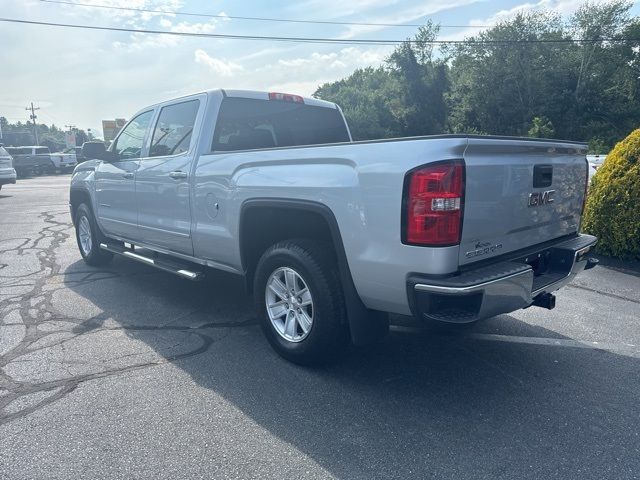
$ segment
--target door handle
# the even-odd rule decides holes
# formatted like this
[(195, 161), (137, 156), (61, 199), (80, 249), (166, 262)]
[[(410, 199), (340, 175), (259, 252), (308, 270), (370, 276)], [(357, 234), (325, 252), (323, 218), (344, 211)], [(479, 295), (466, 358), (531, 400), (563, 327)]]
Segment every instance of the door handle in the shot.
[(188, 174), (186, 172), (180, 171), (174, 171), (169, 174), (169, 175), (172, 179), (176, 179), (176, 180), (180, 179), (184, 179), (187, 178)]
[(128, 179), (133, 179), (134, 177), (134, 173), (132, 172), (126, 172), (122, 174), (123, 178)]

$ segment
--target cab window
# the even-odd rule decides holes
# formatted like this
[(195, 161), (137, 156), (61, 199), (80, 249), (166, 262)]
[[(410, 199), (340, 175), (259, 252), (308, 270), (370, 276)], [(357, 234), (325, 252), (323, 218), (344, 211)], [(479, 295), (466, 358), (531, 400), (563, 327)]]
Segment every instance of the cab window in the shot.
[(155, 127), (149, 154), (150, 157), (177, 155), (188, 151), (199, 106), (199, 100), (193, 100), (163, 107), (160, 113), (157, 123)]
[(153, 110), (138, 114), (122, 131), (114, 143), (112, 150), (120, 159), (125, 159), (140, 158), (146, 133), (153, 115)]
[(214, 151), (229, 151), (345, 142), (349, 142), (349, 134), (343, 118), (338, 109), (290, 102), (228, 97), (222, 101), (216, 125), (212, 147)]

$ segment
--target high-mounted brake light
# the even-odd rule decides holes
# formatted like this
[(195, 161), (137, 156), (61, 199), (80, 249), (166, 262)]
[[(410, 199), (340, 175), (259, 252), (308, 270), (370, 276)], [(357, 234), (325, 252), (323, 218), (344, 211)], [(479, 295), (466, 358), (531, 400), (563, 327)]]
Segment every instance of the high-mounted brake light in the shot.
[(273, 92), (269, 92), (269, 100), (275, 100), (289, 102), (304, 104), (304, 100), (302, 96), (284, 93)]
[(462, 211), (464, 196), (464, 163), (460, 160), (455, 160), (435, 163), (408, 173), (405, 182), (405, 210), (403, 214), (403, 242), (407, 244), (426, 246), (441, 246), (454, 245), (460, 242), (462, 226)]

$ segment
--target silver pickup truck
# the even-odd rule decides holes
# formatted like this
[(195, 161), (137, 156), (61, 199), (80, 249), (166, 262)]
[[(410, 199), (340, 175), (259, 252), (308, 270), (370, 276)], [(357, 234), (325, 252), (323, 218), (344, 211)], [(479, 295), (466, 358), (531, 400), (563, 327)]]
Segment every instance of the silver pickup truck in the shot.
[(586, 191), (587, 168), (585, 144), (562, 141), (454, 135), (353, 142), (341, 110), (333, 103), (289, 94), (231, 90), (213, 90), (143, 108), (122, 130), (107, 151), (100, 143), (85, 144), (83, 154), (89, 160), (75, 167), (70, 187), (70, 206), (80, 252), (88, 265), (102, 265), (118, 254), (196, 281), (211, 267), (243, 276), (259, 310), (263, 329), (274, 350), (289, 360), (304, 364), (335, 359), (350, 343), (365, 344), (383, 336), (388, 329), (388, 312), (415, 316), (427, 322), (469, 322), (531, 306), (554, 308), (554, 293), (582, 270), (598, 263), (586, 255), (597, 239), (579, 232)]

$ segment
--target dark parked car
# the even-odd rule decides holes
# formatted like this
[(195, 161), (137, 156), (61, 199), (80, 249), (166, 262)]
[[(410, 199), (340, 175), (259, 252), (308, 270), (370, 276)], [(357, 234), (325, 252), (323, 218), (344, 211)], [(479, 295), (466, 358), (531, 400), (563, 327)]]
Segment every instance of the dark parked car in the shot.
[(82, 147), (74, 147), (71, 149), (69, 149), (69, 151), (73, 150), (74, 151), (76, 156), (76, 160), (78, 164), (83, 162), (87, 160), (86, 159), (82, 154)]
[(21, 147), (5, 147), (6, 151), (13, 157), (14, 163), (14, 167), (18, 176), (26, 176), (31, 174), (38, 175), (53, 169), (53, 164), (51, 158), (49, 147), (33, 146), (23, 146)]

